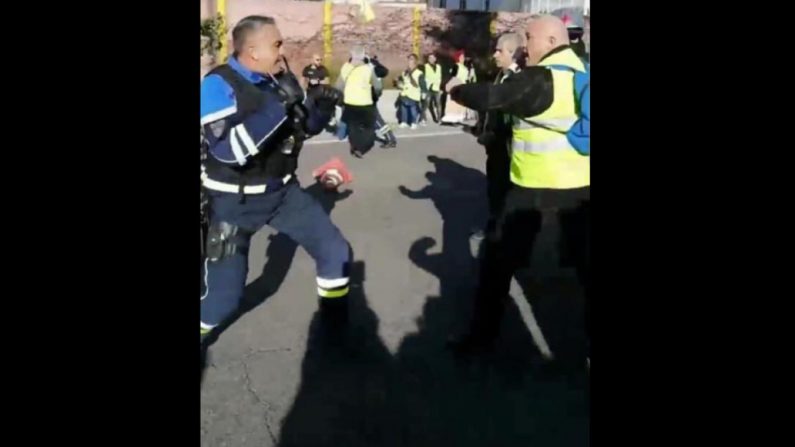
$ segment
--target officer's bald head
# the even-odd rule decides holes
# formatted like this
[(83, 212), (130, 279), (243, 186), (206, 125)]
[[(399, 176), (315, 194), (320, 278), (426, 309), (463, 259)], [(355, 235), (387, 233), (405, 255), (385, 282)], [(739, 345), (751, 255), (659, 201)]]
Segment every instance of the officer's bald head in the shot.
[(526, 37), (527, 41), (526, 45), (528, 58), (527, 65), (537, 65), (544, 56), (554, 49), (563, 45), (569, 45), (568, 31), (562, 20), (554, 16), (548, 15), (539, 15), (533, 17), (528, 23), (526, 29)]

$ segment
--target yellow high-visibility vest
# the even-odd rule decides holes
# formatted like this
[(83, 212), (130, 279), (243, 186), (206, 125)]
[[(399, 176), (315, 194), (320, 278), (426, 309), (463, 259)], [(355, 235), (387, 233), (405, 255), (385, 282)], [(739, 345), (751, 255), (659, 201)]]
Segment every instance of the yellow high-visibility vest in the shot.
[(354, 67), (350, 62), (347, 62), (341, 67), (338, 79), (342, 79), (344, 81), (350, 73), (351, 71)]
[(409, 98), (416, 101), (421, 101), (421, 89), (419, 85), (420, 79), (421, 74), (422, 76), (422, 71), (416, 68), (411, 72), (411, 77), (416, 85), (417, 86), (412, 85), (411, 81), (406, 75), (402, 75), (402, 88), (401, 95)]
[(373, 72), (372, 67), (368, 64), (363, 64), (355, 67), (351, 65), (349, 69), (345, 69), (345, 74), (341, 70), (341, 75), (345, 81), (344, 96), (344, 103), (348, 105), (359, 106), (373, 105), (372, 90), (372, 85), (371, 81)]
[[(513, 116), (513, 131), (510, 175), (512, 183), (527, 188), (569, 189), (590, 186), (590, 157), (579, 154), (569, 143), (565, 133), (577, 119), (575, 105), (573, 73), (560, 70), (551, 69), (553, 80), (553, 103), (547, 110), (535, 116), (524, 118), (532, 124)], [(558, 65), (567, 66), (579, 71), (586, 71), (583, 63), (570, 48), (543, 59), (539, 66)]]
[(468, 83), (467, 82), (469, 78), (469, 71), (467, 67), (462, 63), (458, 63), (457, 66), (457, 70), (456, 77), (464, 83)]
[(441, 66), (437, 63), (435, 70), (428, 64), (426, 63), (424, 67), (425, 69), (425, 79), (429, 90), (434, 91), (440, 91), (442, 77), (441, 72)]

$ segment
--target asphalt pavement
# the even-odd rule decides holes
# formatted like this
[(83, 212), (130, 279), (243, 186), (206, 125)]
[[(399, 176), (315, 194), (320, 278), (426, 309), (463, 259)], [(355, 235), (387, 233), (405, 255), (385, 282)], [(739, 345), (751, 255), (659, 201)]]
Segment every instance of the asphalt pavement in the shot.
[[(210, 358), (201, 386), (201, 442), (203, 446), (413, 446), (588, 446), (588, 374), (583, 364), (582, 296), (570, 271), (558, 269), (553, 246), (556, 235), (553, 220), (546, 223), (529, 272), (513, 283), (511, 308), (506, 316), (496, 355), (488, 359), (465, 363), (457, 362), (445, 348), (447, 335), (462, 330), (469, 316), (477, 269), (469, 237), (472, 230), (486, 222), (484, 150), (459, 129), (431, 126), (413, 130), (399, 129), (397, 149), (374, 148), (361, 159), (350, 157), (347, 144), (327, 135), (316, 137), (303, 149), (299, 169), (300, 183), (319, 199), (353, 247), (350, 338), (343, 347), (330, 344), (319, 331), (314, 262), (288, 238), (267, 228), (255, 235), (251, 246), (245, 313), (225, 329), (210, 349)], [(355, 181), (339, 195), (322, 191), (313, 182), (310, 171), (335, 155), (348, 163)], [(543, 360), (547, 346), (559, 361), (551, 364)]]

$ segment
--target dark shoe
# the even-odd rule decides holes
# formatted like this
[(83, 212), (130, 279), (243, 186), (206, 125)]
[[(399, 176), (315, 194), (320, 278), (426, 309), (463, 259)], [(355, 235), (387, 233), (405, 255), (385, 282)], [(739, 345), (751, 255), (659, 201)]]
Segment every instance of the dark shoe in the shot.
[(395, 143), (397, 142), (384, 142), (380, 147), (384, 149), (391, 148), (395, 148), (397, 144)]
[(350, 151), (351, 155), (357, 158), (363, 158), (363, 154), (364, 155), (361, 151), (354, 149)]

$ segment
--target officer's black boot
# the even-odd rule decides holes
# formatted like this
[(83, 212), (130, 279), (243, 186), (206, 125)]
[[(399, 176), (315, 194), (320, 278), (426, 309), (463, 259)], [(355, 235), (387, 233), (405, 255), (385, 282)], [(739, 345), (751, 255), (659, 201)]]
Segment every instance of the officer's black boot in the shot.
[(348, 296), (337, 298), (320, 298), (319, 303), (321, 318), (321, 324), (324, 340), (332, 345), (340, 345), (345, 339), (348, 328), (349, 315)]

